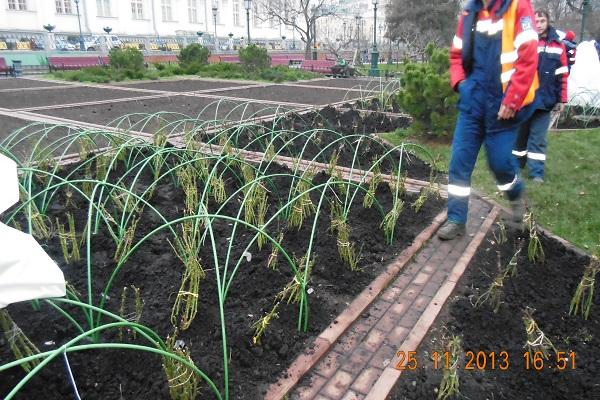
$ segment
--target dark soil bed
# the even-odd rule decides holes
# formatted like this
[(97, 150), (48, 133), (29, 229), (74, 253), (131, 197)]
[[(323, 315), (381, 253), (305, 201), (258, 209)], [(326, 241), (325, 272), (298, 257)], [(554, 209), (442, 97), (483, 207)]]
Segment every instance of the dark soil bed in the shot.
[(317, 80), (311, 81), (301, 82), (297, 83), (304, 86), (323, 87), (341, 88), (348, 89), (352, 89), (366, 91), (373, 91), (371, 90), (379, 91), (383, 83), (383, 88), (387, 85), (385, 81), (381, 82), (380, 80), (358, 79), (334, 78), (336, 79)]
[[(374, 279), (394, 256), (403, 250), (443, 207), (443, 201), (432, 200), (416, 215), (409, 205), (415, 196), (406, 196), (404, 210), (396, 226), (397, 232), (393, 245), (387, 247), (380, 225), (383, 216), (374, 208), (363, 209), (361, 194), (350, 214), (351, 239), (361, 251), (360, 272), (352, 272), (341, 262), (337, 252), (336, 239), (329, 231), (329, 206), (325, 207), (317, 222), (317, 235), (313, 250), (315, 261), (310, 284), (310, 326), (307, 333), (297, 333), (298, 305), (283, 305), (278, 309), (279, 317), (270, 324), (260, 346), (252, 346), (252, 325), (272, 307), (276, 295), (292, 277), (291, 270), (280, 261), (278, 270), (269, 270), (266, 265), (271, 251), (269, 244), (261, 250), (251, 247), (251, 261), (243, 263), (233, 283), (225, 307), (228, 337), (231, 399), (260, 399), (269, 383), (274, 382), (300, 352), (347, 306), (350, 301)], [(158, 356), (130, 351), (99, 350), (69, 354), (69, 362), (83, 399), (169, 399), (167, 382)], [(163, 338), (172, 333), (170, 318), (173, 302), (181, 282), (182, 266), (169, 245), (170, 234), (159, 233), (143, 246), (127, 261), (107, 299), (107, 309), (119, 313), (121, 288), (131, 285), (138, 287), (145, 303), (141, 321), (159, 333)], [(191, 327), (177, 336), (189, 347), (194, 362), (222, 387), (222, 365), (221, 338), (213, 260), (208, 246), (200, 251), (207, 274), (201, 285), (198, 315)], [(43, 302), (40, 312), (34, 311), (29, 303), (20, 303), (8, 308), (14, 319), (42, 351), (53, 348), (76, 335), (76, 330)], [(17, 399), (65, 399), (73, 396), (65, 374), (63, 359), (59, 358), (50, 364), (24, 388)], [(115, 248), (114, 243), (102, 229), (92, 240), (93, 283), (96, 300), (115, 264), (112, 258)], [(181, 189), (174, 186), (169, 179), (158, 186), (151, 201), (170, 221), (182, 215), (184, 196)], [(232, 226), (221, 219), (213, 225), (221, 261), (229, 241), (234, 242), (232, 259), (237, 260), (245, 248), (250, 232), (239, 227), (234, 239), (230, 239)], [(52, 238), (46, 245), (49, 253), (61, 266), (68, 281), (84, 294), (86, 278), (84, 263), (65, 265), (57, 238)], [(312, 221), (310, 217), (299, 231), (286, 229), (283, 244), (286, 250), (298, 257), (306, 253)], [(289, 178), (274, 178), (274, 186), (269, 186), (269, 217), (277, 208), (276, 203), (281, 197), (286, 198), (290, 182)], [(6, 394), (24, 373), (21, 369), (14, 368), (0, 374), (0, 393)], [(160, 223), (146, 209), (136, 232), (136, 241)], [(78, 229), (82, 229), (88, 207), (76, 199), (67, 210), (75, 213)], [(65, 219), (65, 196), (61, 193), (50, 208), (50, 219)], [(392, 196), (387, 185), (381, 184), (376, 196), (385, 213), (392, 207)], [(3, 337), (0, 341), (0, 366), (13, 358)], [(227, 173), (227, 191), (230, 195), (237, 186), (234, 175)], [(235, 215), (240, 207), (235, 200), (226, 207), (224, 214)], [(116, 332), (107, 332), (101, 339), (106, 342), (119, 341)], [(213, 398), (206, 385), (202, 385), (200, 398)], [(151, 173), (146, 171), (140, 188), (145, 187), (152, 179)], [(315, 177), (315, 183), (325, 182), (327, 176), (320, 174)], [(284, 167), (272, 166), (269, 172), (285, 172)], [(82, 320), (80, 312), (71, 308), (73, 315)], [(125, 342), (137, 342), (126, 333)], [(217, 206), (211, 200), (208, 210), (215, 210)], [(118, 169), (114, 176), (121, 176), (124, 172)]]
[(0, 78), (0, 89), (7, 89), (30, 88), (40, 87), (63, 86), (69, 86), (63, 83), (45, 81), (40, 81), (27, 79), (17, 78)]
[(0, 107), (12, 109), (48, 106), (75, 103), (116, 99), (143, 96), (148, 94), (127, 91), (88, 87), (69, 87), (71, 88), (46, 90), (37, 93), (29, 91), (11, 93), (7, 95), (0, 96)]
[(256, 88), (242, 89), (219, 92), (219, 95), (242, 98), (277, 101), (313, 105), (324, 105), (336, 102), (353, 99), (359, 97), (356, 92), (344, 90), (325, 89), (317, 90), (313, 88), (303, 88), (295, 86), (277, 85), (271, 85), (261, 88)]
[[(459, 335), (462, 339), (462, 357), (459, 363), (460, 395), (452, 398), (477, 399), (572, 399), (583, 400), (600, 398), (600, 385), (598, 381), (600, 370), (600, 322), (597, 314), (600, 310), (600, 298), (596, 292), (589, 320), (585, 320), (579, 315), (569, 316), (570, 302), (589, 260), (550, 238), (541, 237), (547, 260), (543, 263), (531, 264), (527, 258), (527, 243), (518, 258), (518, 276), (505, 278), (503, 290), (503, 302), (496, 314), (488, 303), (474, 308), (477, 298), (488, 289), (498, 271), (498, 251), (502, 267), (506, 266), (514, 253), (519, 241), (517, 232), (512, 231), (506, 244), (498, 245), (491, 233), (483, 242), (432, 328), (417, 351), (418, 367), (417, 371), (404, 371), (390, 399), (436, 399), (436, 392), (442, 377), (442, 369), (435, 370), (430, 356), (433, 351), (443, 352), (444, 337)], [(572, 357), (563, 371), (558, 371), (557, 354), (551, 351), (551, 358), (542, 364), (538, 372), (530, 362), (530, 370), (526, 369), (524, 354), (527, 337), (522, 317), (525, 307), (534, 308), (533, 318), (558, 351), (574, 352), (576, 369), (572, 369)], [(482, 351), (488, 354), (485, 368), (482, 358), (478, 368), (466, 370), (466, 364), (472, 356), (466, 357), (469, 351), (476, 353)], [(505, 358), (499, 352), (507, 352), (510, 363), (504, 372), (498, 368)], [(496, 369), (492, 371), (490, 351), (496, 354)]]
[(133, 83), (127, 84), (122, 83), (115, 86), (125, 87), (125, 88), (129, 87), (133, 88), (157, 90), (163, 91), (186, 92), (204, 90), (225, 88), (243, 86), (254, 82), (249, 82), (245, 84), (237, 82), (217, 81), (194, 79), (185, 79), (183, 80), (170, 80), (154, 82)]
[[(68, 135), (70, 129), (61, 127), (53, 127), (53, 125), (38, 123), (17, 118), (0, 115), (0, 145), (7, 148), (9, 147), (12, 154), (16, 156), (19, 160), (24, 161), (29, 158), (35, 145), (39, 140), (39, 135), (35, 135), (28, 138), (28, 134), (34, 132), (41, 131), (52, 128), (49, 138), (41, 139), (40, 146), (46, 146), (52, 142)], [(16, 137), (11, 138), (10, 142), (7, 140), (12, 133), (19, 129), (26, 127), (30, 126), (22, 131), (18, 138)], [(60, 149), (56, 149), (55, 155), (60, 155)]]
[[(303, 159), (328, 164), (335, 152), (338, 156), (337, 165), (359, 169), (369, 169), (372, 162), (388, 152), (392, 147), (377, 140), (370, 141), (362, 138), (360, 147), (357, 143), (359, 136), (352, 136), (339, 142), (333, 146), (327, 146), (332, 142), (340, 139), (339, 133), (343, 135), (370, 134), (376, 132), (388, 132), (399, 128), (408, 126), (410, 120), (406, 118), (391, 118), (379, 113), (361, 113), (353, 109), (341, 111), (328, 106), (320, 110), (303, 114), (292, 114), (276, 120), (274, 127), (272, 122), (264, 124), (276, 130), (289, 130), (284, 134), (279, 136), (275, 141), (275, 148), (283, 148), (279, 155)], [(405, 152), (401, 166), (402, 172), (406, 172), (409, 177), (422, 180), (429, 180), (431, 176), (431, 168), (421, 160)], [(260, 142), (254, 140), (256, 133), (252, 131), (238, 130), (234, 138), (235, 146), (254, 151), (264, 152), (267, 145), (266, 138)], [(389, 154), (380, 164), (381, 171), (387, 173), (398, 170), (400, 151), (396, 151)], [(294, 132), (308, 132), (315, 129), (324, 129), (315, 135), (299, 135)], [(355, 157), (355, 149), (358, 145), (359, 151)]]
[[(280, 107), (269, 105), (265, 105), (255, 102), (239, 102), (227, 100), (218, 101), (212, 98), (185, 96), (174, 96), (165, 98), (151, 99), (87, 106), (72, 107), (63, 109), (40, 111), (40, 113), (87, 122), (106, 125), (127, 114), (141, 113), (145, 115), (135, 115), (130, 118), (131, 124), (141, 120), (148, 114), (162, 112), (179, 113), (169, 116), (164, 113), (162, 117), (167, 121), (180, 120), (188, 117), (203, 120), (226, 119), (230, 121), (234, 121), (255, 116), (261, 116), (275, 114), (278, 109), (280, 113), (290, 109), (287, 107)], [(158, 124), (150, 124), (145, 131), (152, 132), (158, 128)]]

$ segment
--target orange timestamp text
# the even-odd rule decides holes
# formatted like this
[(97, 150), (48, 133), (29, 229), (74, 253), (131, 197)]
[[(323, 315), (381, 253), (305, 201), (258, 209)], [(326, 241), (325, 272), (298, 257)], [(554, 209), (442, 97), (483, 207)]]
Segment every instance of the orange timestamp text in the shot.
[[(523, 361), (517, 364), (526, 370), (537, 371), (548, 370), (546, 369), (561, 371), (572, 370), (576, 370), (576, 353), (573, 351), (568, 352), (564, 351), (557, 351), (551, 354), (546, 355), (541, 352), (532, 352), (526, 351), (521, 354)], [(506, 371), (514, 365), (511, 362), (511, 356), (508, 351), (466, 351), (463, 357), (458, 357), (464, 361), (458, 367), (465, 370), (495, 370)], [(415, 370), (424, 364), (418, 359), (416, 351), (398, 351), (396, 354), (395, 368), (399, 370)], [(449, 351), (441, 352), (433, 351), (429, 357), (431, 365), (434, 369), (448, 369), (454, 364), (452, 355)]]

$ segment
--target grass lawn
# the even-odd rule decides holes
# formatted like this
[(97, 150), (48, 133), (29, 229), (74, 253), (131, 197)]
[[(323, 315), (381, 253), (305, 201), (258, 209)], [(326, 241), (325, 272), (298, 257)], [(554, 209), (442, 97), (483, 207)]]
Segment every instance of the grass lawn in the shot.
[[(600, 129), (554, 132), (549, 133), (549, 146), (546, 164), (545, 184), (536, 186), (530, 180), (526, 180), (528, 198), (535, 217), (540, 224), (554, 233), (568, 240), (577, 246), (591, 252), (600, 242), (600, 158), (597, 153), (600, 146)], [(450, 144), (425, 142), (421, 139), (407, 136), (404, 132), (384, 134), (385, 139), (396, 144), (409, 141), (421, 144), (434, 156), (440, 169), (447, 171), (450, 154)], [(497, 190), (494, 179), (488, 169), (484, 151), (481, 151), (472, 178), (472, 187), (506, 204)]]

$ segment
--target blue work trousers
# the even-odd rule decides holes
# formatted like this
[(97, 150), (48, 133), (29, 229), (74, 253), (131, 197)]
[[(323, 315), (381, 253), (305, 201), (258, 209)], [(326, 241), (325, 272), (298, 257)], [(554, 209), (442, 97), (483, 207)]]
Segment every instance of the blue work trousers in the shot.
[(486, 129), (486, 121), (484, 116), (471, 112), (465, 112), (460, 110), (454, 134), (452, 146), (452, 155), (449, 168), (448, 203), (448, 220), (457, 223), (466, 223), (468, 212), (468, 203), (469, 199), (472, 174), (482, 143), (485, 147), (489, 166), (495, 176), (499, 190), (504, 191), (510, 201), (520, 197), (523, 190), (523, 184), (519, 177), (517, 160), (512, 156), (512, 151), (517, 135), (517, 125), (490, 132)]
[(550, 123), (551, 116), (550, 111), (539, 109), (534, 112), (531, 118), (520, 126), (518, 136), (513, 153), (519, 161), (520, 167), (524, 168), (526, 164), (528, 168), (528, 173), (531, 178), (539, 177), (544, 179), (544, 171), (547, 147), (547, 135)]

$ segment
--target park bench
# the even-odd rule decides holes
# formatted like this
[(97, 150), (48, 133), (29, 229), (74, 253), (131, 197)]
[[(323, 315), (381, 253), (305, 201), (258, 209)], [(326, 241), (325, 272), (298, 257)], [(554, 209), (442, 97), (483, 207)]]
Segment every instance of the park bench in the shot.
[(285, 65), (287, 66), (301, 64), (304, 59), (303, 55), (291, 54), (275, 54), (271, 56), (271, 66)]
[(16, 43), (16, 49), (19, 50), (31, 50), (31, 46), (30, 42), (22, 42), (20, 41)]
[(12, 76), (13, 72), (13, 68), (7, 65), (6, 61), (4, 57), (0, 57), (0, 73), (5, 73), (5, 74), (7, 77), (10, 73)]
[(223, 55), (219, 56), (219, 62), (228, 63), (239, 63), (240, 61), (240, 59), (238, 55)]
[(306, 71), (316, 72), (324, 74), (331, 74), (331, 68), (335, 65), (335, 61), (329, 60), (304, 60), (300, 68)]
[(97, 56), (70, 57), (60, 56), (52, 56), (48, 58), (48, 63), (50, 71), (57, 70), (75, 70), (85, 68), (100, 66), (102, 65), (101, 59)]

